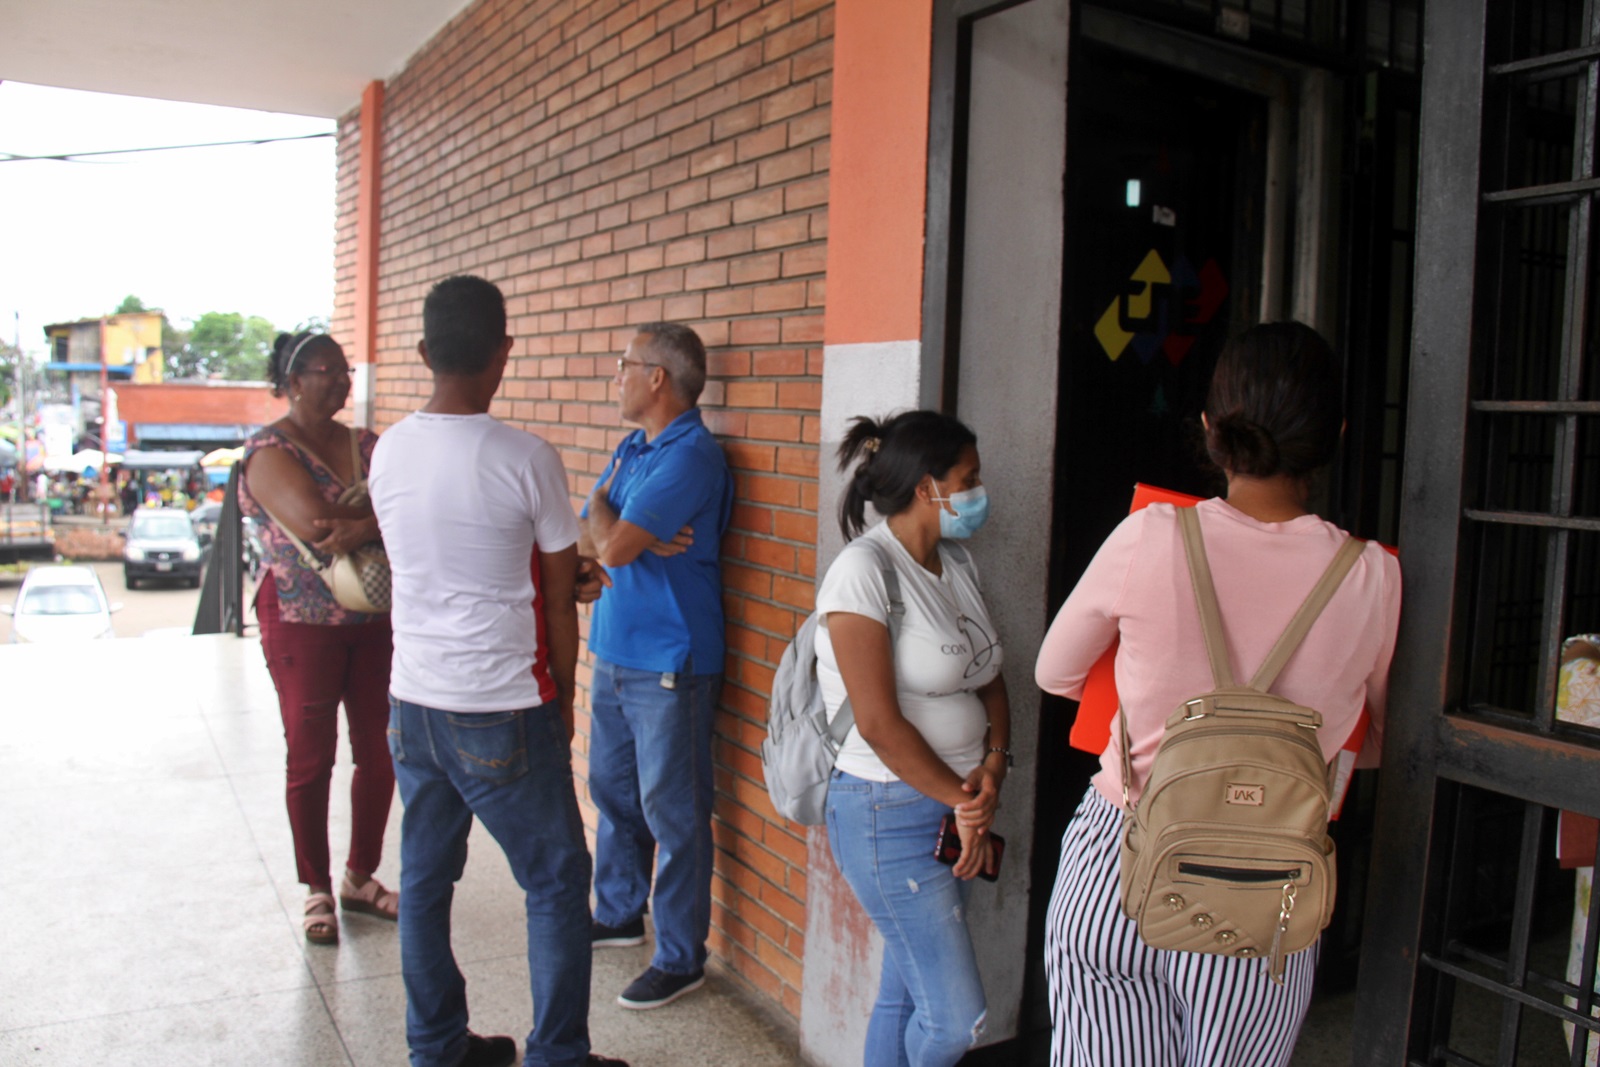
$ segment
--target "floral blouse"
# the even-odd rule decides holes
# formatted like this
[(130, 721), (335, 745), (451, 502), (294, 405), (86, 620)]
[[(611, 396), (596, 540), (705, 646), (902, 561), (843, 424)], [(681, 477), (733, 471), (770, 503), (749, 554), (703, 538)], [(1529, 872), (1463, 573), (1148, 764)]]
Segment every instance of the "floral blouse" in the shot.
[[(257, 520), (266, 554), (266, 567), (277, 589), (280, 618), (285, 622), (327, 625), (346, 625), (366, 623), (374, 619), (373, 615), (349, 610), (339, 605), (318, 573), (305, 565), (298, 549), (249, 492), (247, 482), (241, 477), (239, 484), (240, 513)], [(284, 448), (310, 472), (319, 493), (330, 503), (336, 503), (346, 487), (327, 466), (280, 431), (270, 426), (260, 430), (245, 442), (243, 463), (247, 464), (256, 451), (267, 448)], [(360, 440), (363, 478), (369, 472), (377, 435), (363, 429)], [(328, 557), (316, 553), (320, 562), (328, 563)]]

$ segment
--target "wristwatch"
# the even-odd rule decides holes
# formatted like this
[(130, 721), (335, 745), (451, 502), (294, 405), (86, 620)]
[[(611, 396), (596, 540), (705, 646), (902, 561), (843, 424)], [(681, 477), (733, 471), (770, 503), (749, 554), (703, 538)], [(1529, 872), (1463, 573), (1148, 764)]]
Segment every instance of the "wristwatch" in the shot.
[(991, 753), (999, 753), (1004, 756), (1006, 765), (1009, 769), (1014, 768), (1015, 764), (1014, 758), (1009, 748), (993, 746), (988, 748), (985, 757)]

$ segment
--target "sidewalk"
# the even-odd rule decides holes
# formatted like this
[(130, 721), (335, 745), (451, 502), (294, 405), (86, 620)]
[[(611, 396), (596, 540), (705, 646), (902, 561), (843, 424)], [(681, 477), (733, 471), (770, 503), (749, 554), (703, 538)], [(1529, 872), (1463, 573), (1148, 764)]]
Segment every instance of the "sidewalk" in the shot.
[[(361, 916), (347, 919), (338, 948), (308, 947), (301, 936), (301, 900), (283, 802), (283, 740), (273, 690), (256, 641), (223, 635), (154, 642), (128, 639), (72, 646), (0, 646), (0, 671), (8, 692), (0, 714), (0, 911), (8, 929), (0, 962), (0, 1064), (273, 1065), (396, 1067), (405, 1063), (403, 995), (394, 925)], [(705, 990), (657, 1012), (624, 1012), (612, 999), (649, 961), (649, 946), (596, 953), (591, 1027), (595, 1051), (648, 1067), (725, 1063), (769, 1067), (798, 1063), (793, 1037), (744, 1001), (730, 979), (713, 972)], [(475, 830), (467, 870), (456, 895), (454, 943), (469, 984), (475, 1031), (524, 1035), (529, 1026), (522, 896), (493, 840)], [(335, 856), (347, 841), (349, 758), (345, 749), (335, 773), (332, 822)], [(399, 799), (392, 810), (380, 880), (398, 885)]]

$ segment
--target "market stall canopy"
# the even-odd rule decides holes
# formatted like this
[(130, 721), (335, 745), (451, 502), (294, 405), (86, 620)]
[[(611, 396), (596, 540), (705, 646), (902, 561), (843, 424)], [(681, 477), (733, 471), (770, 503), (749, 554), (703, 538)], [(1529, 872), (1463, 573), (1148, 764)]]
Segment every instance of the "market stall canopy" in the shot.
[(204, 455), (203, 451), (195, 450), (171, 451), (157, 451), (129, 450), (122, 459), (122, 470), (183, 470), (199, 465)]
[(113, 452), (108, 456), (98, 449), (85, 449), (64, 457), (47, 457), (44, 462), (45, 469), (52, 472), (98, 470), (108, 462), (114, 464), (121, 462), (123, 457)]

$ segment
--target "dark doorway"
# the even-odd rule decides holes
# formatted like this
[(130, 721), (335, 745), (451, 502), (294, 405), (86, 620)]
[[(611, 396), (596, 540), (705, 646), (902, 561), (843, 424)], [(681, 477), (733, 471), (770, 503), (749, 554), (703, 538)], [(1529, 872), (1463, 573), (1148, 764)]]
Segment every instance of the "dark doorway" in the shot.
[[(1069, 61), (1065, 245), (1050, 605), (1052, 615), (1109, 532), (1126, 514), (1136, 481), (1195, 494), (1212, 494), (1219, 487), (1202, 461), (1197, 422), (1217, 350), (1227, 335), (1253, 320), (1259, 300), (1267, 124), (1267, 100), (1077, 36)], [(1068, 747), (1075, 706), (1047, 695), (1041, 713), (1041, 769), (1036, 805), (1029, 945), (1042, 945), (1045, 916), (1065, 825), (1098, 765), (1098, 757)], [(1049, 1032), (1049, 1017), (1041, 953), (1030, 953), (1022, 1029)]]
[(1228, 333), (1251, 321), (1258, 295), (1267, 108), (1265, 99), (1081, 39), (1070, 59), (1066, 229), (1058, 439), (1053, 603), (1059, 603), (1111, 528), (1126, 514), (1133, 484), (1139, 481), (1185, 492), (1206, 493), (1217, 488), (1198, 458), (1197, 420), (1217, 350)]

